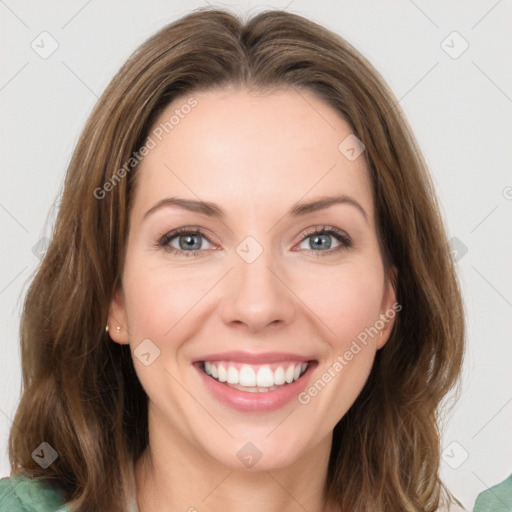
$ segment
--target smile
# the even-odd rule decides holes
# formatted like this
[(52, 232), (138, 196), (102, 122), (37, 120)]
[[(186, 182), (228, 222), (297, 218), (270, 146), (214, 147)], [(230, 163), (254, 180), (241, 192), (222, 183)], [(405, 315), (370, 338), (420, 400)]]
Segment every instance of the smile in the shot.
[(224, 354), (193, 361), (192, 365), (196, 370), (202, 384), (210, 396), (223, 405), (240, 412), (251, 413), (261, 413), (275, 411), (296, 400), (297, 396), (306, 388), (314, 370), (318, 365), (318, 361), (302, 357), (288, 357), (279, 354), (257, 355), (242, 355), (238, 353), (230, 355)]

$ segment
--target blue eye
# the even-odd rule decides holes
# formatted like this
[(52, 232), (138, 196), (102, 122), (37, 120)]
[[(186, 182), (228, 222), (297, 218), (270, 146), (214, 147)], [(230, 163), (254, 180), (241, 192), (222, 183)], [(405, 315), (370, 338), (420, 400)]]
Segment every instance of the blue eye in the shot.
[(300, 248), (312, 251), (317, 253), (322, 252), (332, 253), (352, 246), (352, 243), (349, 237), (343, 232), (335, 228), (326, 226), (320, 229), (316, 228), (312, 231), (308, 232), (302, 240), (300, 246)]
[[(197, 233), (192, 233), (184, 235), (178, 235), (172, 238), (170, 242), (169, 242), (171, 246), (181, 250), (201, 250), (203, 244), (204, 238), (201, 234)], [(178, 247), (174, 246), (174, 241), (178, 241)]]
[[(301, 244), (301, 248), (315, 249), (326, 250), (331, 249), (333, 245), (333, 235), (329, 234), (317, 233), (319, 234), (309, 235)], [(303, 244), (309, 242), (309, 247), (303, 247)], [(335, 240), (336, 244), (341, 245), (339, 241)]]
[(211, 243), (206, 236), (199, 231), (188, 228), (182, 228), (166, 234), (159, 241), (158, 246), (163, 247), (170, 252), (179, 255), (194, 256), (199, 255), (200, 252), (212, 248), (208, 245), (206, 248), (204, 242), (211, 245)]

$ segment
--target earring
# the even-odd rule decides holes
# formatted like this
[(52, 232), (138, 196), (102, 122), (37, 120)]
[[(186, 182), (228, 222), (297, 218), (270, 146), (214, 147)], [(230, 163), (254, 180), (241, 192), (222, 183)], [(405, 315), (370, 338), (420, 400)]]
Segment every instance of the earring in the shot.
[(109, 328), (108, 323), (105, 328), (105, 332), (109, 333), (107, 332), (109, 332)]
[(121, 327), (119, 326), (116, 327), (116, 332), (119, 333), (120, 333)]

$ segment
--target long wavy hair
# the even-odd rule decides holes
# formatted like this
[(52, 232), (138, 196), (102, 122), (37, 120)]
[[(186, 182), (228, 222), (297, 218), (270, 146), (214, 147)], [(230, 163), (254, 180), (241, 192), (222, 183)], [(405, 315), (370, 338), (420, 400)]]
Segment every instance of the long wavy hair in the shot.
[[(463, 357), (464, 323), (461, 295), (439, 208), (426, 164), (397, 101), (374, 67), (340, 36), (303, 17), (280, 10), (262, 12), (245, 21), (229, 11), (203, 7), (167, 25), (138, 48), (111, 81), (89, 117), (70, 161), (51, 242), (25, 297), (20, 328), (23, 387), (9, 441), (11, 472), (44, 478), (62, 490), (71, 510), (119, 512), (126, 508), (130, 464), (137, 460), (148, 445), (147, 397), (135, 373), (129, 346), (113, 343), (105, 329), (109, 304), (121, 281), (126, 245), (130, 207), (136, 184), (138, 151), (146, 142), (157, 115), (175, 98), (188, 98), (195, 92), (235, 85), (246, 90), (271, 91), (282, 87), (313, 92), (341, 115), (366, 147), (364, 154), (372, 186), (378, 235), (386, 270), (397, 267), (396, 298), (402, 306), (387, 344), (378, 351), (368, 381), (353, 405), (335, 427), (324, 494), (327, 502), (345, 511), (359, 512), (436, 511), (445, 489), (439, 477), (440, 453), (439, 411), (449, 390), (457, 387)], [(56, 461), (44, 470), (30, 455), (45, 440), (60, 454)]]

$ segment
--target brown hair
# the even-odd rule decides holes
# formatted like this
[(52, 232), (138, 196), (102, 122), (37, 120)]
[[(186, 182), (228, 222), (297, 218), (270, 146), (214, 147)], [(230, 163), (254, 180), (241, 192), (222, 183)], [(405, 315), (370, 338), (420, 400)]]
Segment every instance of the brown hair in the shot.
[[(442, 399), (457, 382), (463, 355), (464, 325), (462, 301), (433, 187), (423, 158), (394, 96), (369, 62), (339, 36), (302, 17), (279, 10), (263, 12), (244, 22), (224, 10), (205, 8), (193, 12), (160, 30), (136, 51), (115, 76), (99, 100), (82, 133), (68, 168), (60, 209), (49, 248), (28, 291), (21, 322), (23, 393), (10, 435), (11, 472), (47, 478), (64, 491), (66, 499), (76, 511), (123, 511), (128, 464), (139, 457), (148, 444), (147, 397), (135, 374), (129, 346), (113, 343), (104, 329), (109, 303), (121, 280), (136, 165), (125, 167), (147, 138), (156, 117), (174, 99), (198, 91), (231, 85), (258, 91), (286, 87), (311, 91), (341, 114), (366, 147), (365, 155), (372, 185), (379, 239), (386, 268), (397, 267), (396, 297), (402, 308), (387, 344), (378, 352), (369, 379), (357, 400), (335, 427), (325, 493), (326, 501), (346, 511), (434, 511), (438, 506), (443, 486), (439, 478), (440, 451), (437, 418)], [(41, 469), (30, 455), (43, 440), (55, 448), (60, 456), (49, 468)]]

